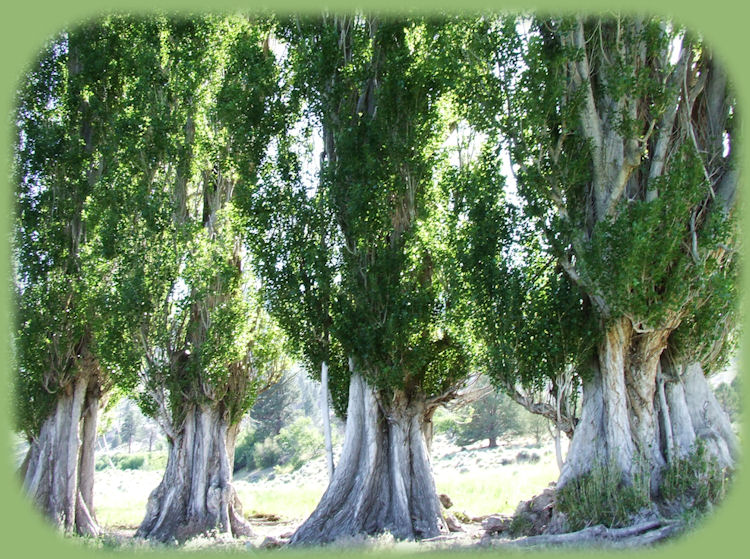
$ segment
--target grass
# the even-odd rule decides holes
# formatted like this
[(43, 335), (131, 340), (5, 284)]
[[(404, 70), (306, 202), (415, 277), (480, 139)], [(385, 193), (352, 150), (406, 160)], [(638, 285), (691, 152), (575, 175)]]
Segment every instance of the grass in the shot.
[(261, 484), (254, 484), (238, 481), (234, 485), (244, 509), (245, 515), (262, 514), (274, 514), (285, 520), (303, 520), (311, 514), (322, 496), (327, 484), (323, 484), (312, 482), (304, 482), (285, 484), (276, 484), (272, 486)]
[(460, 473), (452, 471), (436, 471), (436, 484), (438, 492), (448, 494), (454, 504), (452, 510), (464, 511), (470, 516), (481, 516), (495, 513), (512, 514), (520, 502), (542, 492), (560, 474), (553, 456), (551, 460), (543, 460), (535, 464), (515, 464), (476, 469), (470, 472)]
[(651, 504), (649, 492), (650, 476), (644, 472), (644, 468), (635, 468), (630, 483), (624, 483), (622, 474), (619, 470), (596, 465), (590, 472), (572, 480), (557, 492), (557, 508), (566, 515), (571, 529), (575, 531), (593, 525), (602, 524), (608, 527), (618, 527), (626, 525), (633, 516)]
[[(523, 462), (500, 465), (501, 450), (479, 449), (461, 455), (466, 468), (456, 466), (454, 453), (436, 455), (433, 461), (436, 486), (439, 493), (446, 493), (454, 503), (452, 511), (474, 517), (496, 513), (512, 514), (520, 502), (542, 492), (559, 474), (553, 453), (533, 449), (535, 453), (541, 454), (541, 460), (535, 463)], [(327, 487), (327, 476), (300, 474), (280, 477), (276, 471), (277, 479), (253, 482), (238, 478), (233, 481), (246, 516), (261, 515), (277, 515), (281, 522), (300, 522), (311, 514)], [(108, 468), (97, 472), (95, 503), (98, 520), (106, 528), (135, 529), (143, 519), (149, 494), (161, 480), (162, 471), (136, 470), (123, 470)], [(520, 446), (513, 446), (501, 456), (515, 456)]]

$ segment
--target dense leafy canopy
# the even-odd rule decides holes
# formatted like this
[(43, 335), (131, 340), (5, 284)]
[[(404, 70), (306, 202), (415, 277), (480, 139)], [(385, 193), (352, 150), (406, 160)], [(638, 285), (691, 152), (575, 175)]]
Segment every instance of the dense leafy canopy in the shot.
[[(484, 17), (391, 19), (359, 14), (276, 20), (235, 16), (110, 18), (67, 32), (50, 43), (19, 91), (17, 166), (19, 211), (15, 234), (19, 312), (19, 403), (21, 427), (31, 434), (75, 373), (79, 356), (90, 351), (124, 390), (139, 392), (144, 410), (177, 423), (186, 403), (222, 402), (235, 421), (246, 411), (259, 387), (282, 366), (281, 327), (314, 376), (324, 362), (329, 363), (336, 409), (345, 412), (350, 359), (370, 383), (383, 391), (403, 390), (438, 400), (451, 392), (477, 366), (520, 401), (526, 392), (572, 396), (610, 322), (625, 316), (639, 333), (669, 330), (669, 353), (677, 359), (715, 363), (725, 352), (736, 324), (736, 233), (732, 213), (735, 175), (734, 104), (723, 73), (699, 38), (657, 19)], [(461, 145), (460, 129), (469, 129), (471, 139)]]
[[(20, 97), (18, 167), (21, 203), (16, 247), (19, 264), (21, 375), (19, 396), (25, 400), (34, 389), (43, 399), (46, 387), (56, 391), (74, 370), (71, 358), (84, 342), (124, 391), (137, 390), (143, 410), (178, 425), (185, 406), (208, 401), (221, 402), (233, 422), (239, 421), (260, 387), (279, 374), (284, 363), (281, 333), (264, 310), (247, 263), (246, 233), (233, 202), (235, 192), (248, 187), (237, 179), (239, 169), (258, 168), (275, 125), (272, 109), (277, 75), (275, 60), (262, 45), (269, 24), (240, 17), (207, 16), (199, 18), (111, 17), (71, 31), (53, 42)], [(254, 122), (243, 138), (230, 138), (225, 122)], [(43, 418), (49, 411), (33, 402), (20, 408)], [(36, 425), (30, 419), (23, 422), (32, 431)], [(53, 386), (43, 376), (55, 375)]]

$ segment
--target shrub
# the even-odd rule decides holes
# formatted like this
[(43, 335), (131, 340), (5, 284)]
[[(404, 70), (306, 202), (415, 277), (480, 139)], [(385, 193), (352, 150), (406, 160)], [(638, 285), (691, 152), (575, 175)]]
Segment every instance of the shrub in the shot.
[(234, 473), (244, 468), (250, 469), (254, 469), (256, 466), (254, 455), (255, 447), (256, 443), (254, 430), (242, 434), (236, 444), (235, 450)]
[(718, 465), (716, 458), (708, 453), (704, 442), (700, 439), (694, 446), (689, 455), (682, 459), (677, 460), (665, 471), (660, 488), (660, 496), (664, 501), (678, 502), (705, 512), (713, 504), (720, 502), (725, 496), (729, 473)]
[(123, 456), (121, 460), (116, 464), (119, 469), (124, 470), (138, 470), (142, 468), (145, 462), (144, 456), (139, 454), (135, 454), (130, 456)]
[(305, 462), (322, 454), (324, 448), (323, 437), (319, 430), (315, 428), (309, 417), (303, 416), (294, 421), (292, 424), (282, 429), (276, 439), (282, 452), (282, 464), (291, 464), (293, 470), (299, 468)]
[(650, 504), (650, 494), (649, 490), (650, 476), (645, 473), (635, 474), (631, 483), (624, 483), (622, 473), (617, 469), (600, 466), (572, 481), (557, 491), (556, 498), (556, 508), (566, 514), (571, 530), (576, 531), (592, 525), (602, 524), (608, 527), (625, 526), (631, 517)]
[(305, 462), (320, 455), (324, 451), (323, 436), (315, 426), (309, 417), (303, 416), (297, 418), (293, 423), (281, 429), (277, 436), (267, 437), (261, 442), (256, 440), (257, 432), (247, 432), (238, 442), (235, 449), (235, 458), (234, 471), (244, 468), (263, 468), (287, 466), (290, 471), (298, 468)]
[(268, 468), (276, 465), (280, 463), (282, 456), (282, 451), (278, 443), (275, 438), (268, 437), (261, 443), (256, 443), (253, 448), (254, 452), (254, 461), (256, 466), (263, 468)]
[(167, 458), (167, 452), (159, 452), (157, 453), (143, 453), (125, 454), (115, 453), (108, 456), (100, 455), (96, 458), (95, 469), (99, 471), (112, 467), (122, 470), (138, 470), (142, 469), (153, 470), (165, 469)]

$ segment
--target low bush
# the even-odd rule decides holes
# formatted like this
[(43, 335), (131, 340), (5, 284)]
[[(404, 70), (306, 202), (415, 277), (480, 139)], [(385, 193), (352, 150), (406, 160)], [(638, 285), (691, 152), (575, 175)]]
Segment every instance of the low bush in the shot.
[(565, 513), (570, 525), (571, 530), (576, 531), (592, 525), (602, 524), (608, 527), (618, 527), (626, 525), (632, 516), (650, 505), (649, 475), (645, 473), (635, 474), (631, 483), (625, 483), (621, 472), (617, 469), (600, 466), (570, 482), (556, 492), (556, 506), (559, 511)]
[(664, 501), (677, 502), (685, 506), (705, 511), (712, 505), (721, 501), (725, 497), (729, 473), (720, 467), (714, 457), (708, 453), (704, 442), (699, 440), (687, 457), (677, 460), (665, 471), (660, 488), (660, 496)]
[(256, 466), (262, 468), (270, 468), (280, 463), (282, 459), (282, 451), (275, 437), (274, 438), (268, 437), (263, 442), (255, 444), (253, 448), (254, 454), (253, 458)]
[(284, 471), (291, 471), (299, 468), (307, 461), (320, 455), (323, 451), (323, 437), (319, 430), (314, 425), (309, 417), (303, 416), (297, 418), (293, 423), (282, 428), (275, 437), (267, 437), (261, 441), (255, 440), (256, 433), (251, 431), (246, 433), (241, 437), (236, 445), (234, 471), (244, 468), (252, 469), (259, 468), (284, 467)]
[(119, 469), (126, 470), (138, 470), (142, 468), (145, 462), (145, 457), (139, 454), (135, 454), (137, 455), (124, 456), (117, 465)]
[(124, 453), (116, 453), (109, 455), (100, 455), (96, 458), (95, 469), (99, 471), (109, 468), (114, 467), (121, 470), (161, 470), (166, 467), (167, 457), (167, 453), (163, 451), (148, 453), (147, 452), (130, 454)]

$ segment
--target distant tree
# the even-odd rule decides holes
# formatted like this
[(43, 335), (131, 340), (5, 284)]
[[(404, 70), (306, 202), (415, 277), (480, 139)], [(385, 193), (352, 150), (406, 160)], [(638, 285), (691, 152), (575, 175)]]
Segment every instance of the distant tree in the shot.
[(715, 389), (715, 393), (717, 399), (732, 421), (737, 421), (742, 411), (740, 395), (742, 390), (741, 386), (740, 377), (736, 376), (730, 383), (722, 383)]
[(519, 434), (523, 428), (521, 417), (522, 408), (506, 395), (496, 391), (491, 391), (470, 406), (469, 421), (456, 423), (455, 439), (457, 444), (464, 446), (487, 438), (489, 448), (497, 448), (497, 438)]
[(128, 447), (128, 453), (131, 453), (131, 446), (133, 438), (135, 437), (137, 428), (136, 419), (132, 405), (130, 403), (126, 403), (124, 409), (122, 417), (122, 422), (120, 426), (120, 436), (122, 441), (127, 443)]
[(293, 373), (286, 372), (279, 381), (258, 397), (249, 415), (253, 441), (260, 442), (267, 438), (276, 436), (283, 428), (291, 423), (300, 413), (300, 392), (296, 377)]

